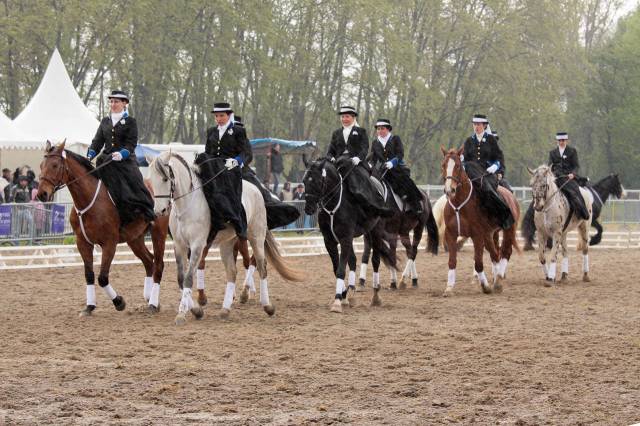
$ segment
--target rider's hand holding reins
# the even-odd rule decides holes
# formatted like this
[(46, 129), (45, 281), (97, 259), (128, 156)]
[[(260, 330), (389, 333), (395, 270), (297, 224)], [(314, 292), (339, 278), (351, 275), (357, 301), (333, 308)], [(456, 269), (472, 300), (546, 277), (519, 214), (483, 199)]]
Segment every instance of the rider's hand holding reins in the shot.
[(351, 159), (353, 164), (356, 166), (361, 162), (360, 158), (358, 157), (352, 157)]
[(112, 160), (118, 162), (128, 158), (129, 156), (130, 155), (128, 150), (124, 149), (112, 153)]
[(238, 165), (242, 165), (242, 159), (240, 156), (236, 156), (238, 157), (226, 159), (225, 162), (225, 167), (229, 170), (230, 170), (238, 166)]
[(491, 174), (493, 174), (498, 170), (498, 166), (497, 164), (493, 164), (493, 165), (487, 168), (486, 171)]
[(88, 149), (87, 154), (87, 158), (90, 162), (93, 158), (95, 158), (97, 154), (93, 149)]

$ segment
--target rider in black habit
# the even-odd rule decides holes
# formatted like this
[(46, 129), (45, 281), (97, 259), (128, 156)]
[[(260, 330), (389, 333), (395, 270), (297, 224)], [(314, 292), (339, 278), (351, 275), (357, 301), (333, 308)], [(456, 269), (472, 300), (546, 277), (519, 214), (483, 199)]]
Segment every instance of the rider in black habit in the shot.
[(119, 213), (121, 226), (125, 226), (142, 215), (148, 222), (155, 219), (153, 199), (145, 186), (136, 160), (135, 149), (137, 145), (138, 133), (136, 120), (128, 115), (127, 108), (129, 101), (128, 95), (120, 90), (113, 90), (108, 97), (111, 111), (110, 115), (103, 118), (87, 153), (89, 161), (97, 156), (96, 165), (100, 166), (110, 159), (110, 162), (100, 169), (97, 174), (107, 187)]
[(356, 121), (357, 113), (354, 107), (342, 106), (337, 114), (341, 117), (342, 127), (333, 132), (327, 154), (328, 158), (335, 162), (340, 172), (345, 177), (346, 186), (363, 210), (379, 216), (388, 217), (394, 213), (385, 207), (382, 196), (378, 194), (370, 180), (370, 174), (365, 160), (368, 154), (369, 144), (366, 130), (358, 126)]
[(481, 200), (482, 205), (496, 217), (498, 223), (503, 229), (507, 229), (515, 222), (508, 206), (497, 191), (498, 180), (495, 174), (500, 170), (504, 171), (504, 157), (496, 139), (488, 129), (489, 121), (485, 115), (475, 114), (472, 120), (475, 133), (464, 142), (464, 164), (467, 175), (479, 185), (473, 185), (479, 187), (482, 193)]
[(214, 238), (217, 231), (224, 229), (226, 223), (230, 223), (235, 229), (236, 233), (240, 239), (247, 240), (247, 223), (246, 216), (242, 203), (242, 177), (240, 167), (247, 161), (251, 161), (252, 157), (251, 148), (244, 129), (234, 124), (233, 111), (229, 103), (215, 103), (212, 112), (214, 114), (217, 125), (207, 129), (205, 152), (199, 155), (195, 162), (200, 168), (200, 177), (204, 185), (203, 190), (211, 211), (212, 221), (212, 230), (210, 238)]
[(384, 175), (384, 179), (389, 183), (395, 193), (408, 203), (410, 207), (416, 214), (420, 214), (423, 210), (422, 203), (422, 194), (410, 177), (410, 171), (403, 161), (404, 157), (404, 153), (403, 144), (399, 136), (391, 133), (392, 127), (389, 120), (380, 118), (376, 122), (375, 127), (377, 131), (377, 137), (373, 140), (370, 153), (368, 159), (374, 165), (379, 163), (384, 165), (387, 170)]
[(567, 197), (572, 208), (578, 217), (585, 220), (589, 220), (589, 213), (579, 189), (578, 182), (582, 180), (577, 174), (579, 167), (578, 154), (576, 149), (567, 145), (569, 138), (567, 132), (559, 132), (555, 135), (559, 146), (549, 152), (549, 163), (553, 172), (556, 176), (556, 183)]

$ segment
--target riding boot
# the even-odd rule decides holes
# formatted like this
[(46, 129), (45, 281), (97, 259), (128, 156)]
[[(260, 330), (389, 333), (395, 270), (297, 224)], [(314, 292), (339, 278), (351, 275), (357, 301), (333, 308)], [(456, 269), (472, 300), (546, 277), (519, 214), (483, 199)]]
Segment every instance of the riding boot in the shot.
[(586, 206), (583, 199), (578, 199), (574, 198), (572, 203), (573, 205), (574, 210), (577, 217), (583, 220), (588, 220), (590, 215)]

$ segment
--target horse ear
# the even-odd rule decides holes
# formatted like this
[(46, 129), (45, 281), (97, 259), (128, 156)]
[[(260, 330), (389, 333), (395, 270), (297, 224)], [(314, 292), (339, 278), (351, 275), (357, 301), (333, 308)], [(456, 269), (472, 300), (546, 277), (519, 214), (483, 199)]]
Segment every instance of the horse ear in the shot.
[(155, 159), (148, 154), (145, 154), (145, 159), (148, 165), (151, 165), (153, 162), (154, 160)]
[(459, 156), (462, 156), (464, 152), (464, 146), (460, 147), (457, 151), (457, 155)]
[(57, 148), (61, 151), (64, 151), (66, 142), (66, 137), (58, 146)]
[(534, 171), (527, 166), (527, 170), (531, 176), (532, 175), (534, 174)]
[(45, 152), (50, 152), (52, 149), (52, 145), (50, 141), (48, 139), (46, 142), (45, 148)]
[(445, 155), (446, 157), (447, 152), (443, 146), (441, 145), (440, 144), (440, 149), (444, 157)]

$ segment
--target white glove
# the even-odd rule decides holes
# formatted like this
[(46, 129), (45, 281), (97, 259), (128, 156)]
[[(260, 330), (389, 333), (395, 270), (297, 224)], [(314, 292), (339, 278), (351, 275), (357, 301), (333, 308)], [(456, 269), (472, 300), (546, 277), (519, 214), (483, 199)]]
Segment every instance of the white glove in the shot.
[(330, 160), (330, 162), (335, 163), (335, 157), (331, 157)]
[(486, 169), (487, 172), (493, 174), (498, 170), (498, 165), (494, 164)]
[(389, 161), (385, 162), (385, 167), (388, 169), (390, 169), (394, 167), (393, 163), (392, 161)]
[(112, 153), (112, 160), (117, 162), (122, 161), (123, 158), (122, 154), (118, 151)]
[(225, 167), (229, 170), (230, 170), (238, 166), (238, 161), (232, 158), (230, 158), (225, 160)]
[(362, 161), (357, 157), (352, 157), (351, 159), (353, 164), (356, 166)]

